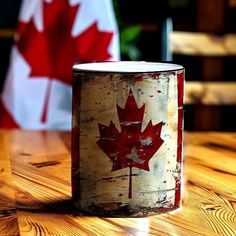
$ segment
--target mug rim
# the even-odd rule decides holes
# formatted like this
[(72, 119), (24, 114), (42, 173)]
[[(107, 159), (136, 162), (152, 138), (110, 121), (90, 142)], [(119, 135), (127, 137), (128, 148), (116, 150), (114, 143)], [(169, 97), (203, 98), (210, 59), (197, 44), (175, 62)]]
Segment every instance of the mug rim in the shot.
[(99, 62), (81, 63), (77, 63), (73, 65), (73, 70), (76, 71), (84, 72), (88, 72), (93, 73), (91, 72), (111, 73), (149, 73), (168, 72), (182, 70), (185, 68), (181, 65), (167, 62), (157, 62), (135, 61), (107, 61), (105, 62)]

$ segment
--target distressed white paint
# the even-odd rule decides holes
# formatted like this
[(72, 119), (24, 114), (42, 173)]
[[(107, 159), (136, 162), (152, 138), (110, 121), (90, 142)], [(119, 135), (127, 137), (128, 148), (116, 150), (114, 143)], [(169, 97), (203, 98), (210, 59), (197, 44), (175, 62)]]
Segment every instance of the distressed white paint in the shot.
[[(81, 120), (80, 125), (81, 133), (80, 142), (81, 146), (80, 151), (80, 165), (81, 163), (80, 176), (82, 177), (80, 185), (81, 189), (81, 198), (80, 205), (83, 209), (87, 209), (91, 205), (96, 205), (114, 202), (121, 202), (125, 205), (128, 204), (135, 210), (140, 206), (153, 208), (158, 207), (170, 208), (174, 205), (175, 195), (175, 180), (176, 170), (177, 148), (178, 112), (177, 85), (177, 73), (162, 73), (159, 80), (154, 79), (147, 74), (143, 80), (134, 83), (129, 81), (120, 79), (118, 76), (95, 76), (82, 84), (81, 95)], [(149, 161), (149, 165), (150, 171), (143, 170), (133, 167), (132, 170), (132, 198), (128, 199), (129, 177), (129, 167), (111, 172), (112, 166), (112, 162), (108, 156), (104, 153), (96, 143), (100, 136), (98, 127), (98, 123), (108, 126), (111, 120), (120, 132), (120, 125), (116, 105), (123, 108), (127, 100), (130, 89), (132, 90), (139, 109), (145, 103), (145, 110), (142, 128), (142, 133), (151, 119), (153, 125), (163, 121), (166, 124), (162, 127), (161, 138), (165, 141), (160, 148)], [(128, 157), (136, 161), (141, 161), (135, 154), (135, 149), (131, 153)], [(141, 140), (148, 145), (152, 139)], [(112, 181), (106, 181), (109, 177), (113, 177)], [(93, 117), (92, 122), (87, 122)]]

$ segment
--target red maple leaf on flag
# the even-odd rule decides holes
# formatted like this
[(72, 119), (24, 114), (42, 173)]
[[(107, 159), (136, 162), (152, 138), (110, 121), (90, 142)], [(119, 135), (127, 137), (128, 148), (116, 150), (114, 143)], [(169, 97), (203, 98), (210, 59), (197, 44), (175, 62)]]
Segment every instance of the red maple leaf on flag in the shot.
[(50, 3), (43, 1), (43, 31), (38, 31), (32, 19), (28, 23), (22, 22), (19, 23), (18, 32), (19, 39), (17, 41), (16, 45), (23, 56), (31, 68), (30, 78), (39, 77), (48, 77), (49, 80), (45, 104), (42, 115), (42, 122), (45, 122), (51, 85), (50, 80), (55, 79), (59, 80), (67, 84), (71, 84), (72, 65), (77, 62), (100, 61), (108, 60), (111, 56), (108, 52), (108, 47), (113, 35), (113, 32), (101, 32), (98, 28), (98, 22), (94, 22), (91, 26), (74, 38), (71, 33), (74, 22), (77, 12), (79, 9), (79, 5), (73, 6), (69, 6), (69, 0), (55, 0)]
[(138, 108), (135, 99), (131, 90), (130, 89), (129, 95), (124, 108), (122, 108), (117, 105), (117, 109), (121, 128), (121, 132), (119, 132), (111, 120), (109, 126), (106, 126), (99, 123), (98, 125), (100, 134), (100, 138), (97, 142), (98, 145), (111, 160), (113, 163), (112, 167), (112, 171), (113, 171), (128, 167), (130, 168), (129, 181), (129, 198), (132, 198), (132, 168), (134, 167), (148, 171), (149, 171), (149, 161), (157, 151), (164, 142), (160, 136), (163, 122), (153, 125), (151, 119), (142, 133), (141, 129), (144, 115), (145, 105)]

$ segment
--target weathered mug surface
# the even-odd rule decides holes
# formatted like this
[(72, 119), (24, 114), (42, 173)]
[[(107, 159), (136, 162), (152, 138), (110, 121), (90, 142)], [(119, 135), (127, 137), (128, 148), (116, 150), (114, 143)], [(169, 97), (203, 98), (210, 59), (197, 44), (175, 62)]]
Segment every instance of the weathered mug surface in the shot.
[(72, 139), (72, 193), (73, 201), (78, 210), (88, 214), (106, 216), (145, 216), (169, 211), (179, 208), (181, 195), (182, 149), (183, 110), (184, 72), (183, 66), (167, 63), (131, 62), (99, 62), (73, 65), (73, 106)]

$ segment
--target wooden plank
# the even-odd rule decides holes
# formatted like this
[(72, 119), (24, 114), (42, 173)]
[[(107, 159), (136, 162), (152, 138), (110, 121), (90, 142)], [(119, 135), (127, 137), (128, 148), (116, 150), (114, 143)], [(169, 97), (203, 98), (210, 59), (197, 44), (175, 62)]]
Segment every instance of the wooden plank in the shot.
[(188, 104), (194, 104), (213, 105), (236, 105), (236, 82), (202, 82), (192, 81), (188, 81), (186, 82), (185, 91), (185, 103)]
[(70, 153), (68, 147), (68, 139), (70, 141), (70, 134), (66, 133), (26, 131), (18, 131), (16, 130), (11, 132), (10, 139), (12, 144), (11, 148), (12, 158), (12, 168), (15, 186), (16, 200), (18, 211), (21, 235), (39, 235), (43, 234), (48, 235), (105, 235), (130, 235), (125, 230), (102, 220), (96, 217), (83, 217), (75, 216), (71, 201), (70, 170)]
[[(18, 213), (20, 221), (20, 229), (21, 235), (36, 235), (44, 233), (47, 235), (86, 235), (90, 234), (99, 235), (106, 235), (106, 233), (112, 234), (116, 233), (122, 235), (125, 231), (105, 222), (98, 218), (92, 217), (82, 218), (75, 215), (70, 199), (70, 185), (64, 183), (63, 179), (52, 176), (50, 174), (46, 175), (42, 169), (38, 169), (33, 166), (31, 172), (27, 172), (27, 174), (22, 174), (30, 167), (25, 164), (16, 169), (13, 170), (15, 181), (19, 194), (17, 194), (17, 201)], [(34, 176), (30, 176), (33, 169), (34, 171)], [(106, 232), (102, 231), (105, 226)], [(62, 173), (60, 169), (58, 171)], [(22, 193), (24, 194), (22, 199)]]
[(229, 7), (231, 8), (235, 8), (236, 6), (236, 0), (229, 0), (228, 3)]
[(195, 198), (191, 198), (192, 202), (195, 206), (195, 208), (199, 210), (207, 222), (210, 229), (220, 235), (234, 235), (236, 231), (236, 223), (228, 219), (232, 217), (234, 218), (236, 214), (236, 151), (236, 144), (235, 133), (218, 133), (210, 132), (208, 133), (199, 133), (193, 134), (189, 133), (185, 135), (186, 139), (185, 152), (185, 164), (187, 167), (185, 173), (185, 177), (192, 190), (196, 193)]
[(15, 34), (15, 30), (11, 29), (0, 29), (0, 38), (13, 38)]
[(7, 132), (4, 131), (0, 131), (0, 235), (17, 235), (19, 234), (19, 230), (17, 216), (16, 211), (15, 200), (14, 189), (12, 183), (12, 179), (10, 167), (9, 146), (9, 144)]
[(224, 29), (225, 17), (226, 1), (224, 0), (214, 0), (214, 2), (211, 1), (213, 0), (198, 0), (197, 3), (197, 14), (198, 12), (197, 21), (197, 30), (199, 31), (212, 32), (222, 32)]
[(101, 218), (75, 215), (74, 209), (71, 202), (70, 183), (70, 134), (57, 132), (17, 131), (10, 131), (10, 148), (16, 195), (21, 235), (145, 235), (235, 235), (236, 229), (235, 221), (236, 217), (236, 133), (185, 133), (185, 152), (184, 175), (185, 187), (183, 191), (183, 203), (181, 209), (171, 213), (144, 218)]
[(206, 146), (206, 145), (210, 146), (216, 150), (219, 148), (221, 149), (220, 152), (230, 152), (232, 155), (232, 150), (236, 152), (236, 142), (235, 137), (236, 133), (234, 132), (194, 132), (193, 134), (188, 132), (185, 132), (185, 139), (186, 145), (189, 145)]
[(188, 55), (199, 56), (229, 56), (236, 55), (236, 34), (228, 34), (221, 36), (205, 33), (195, 32), (173, 31), (170, 37), (172, 50), (174, 54)]

